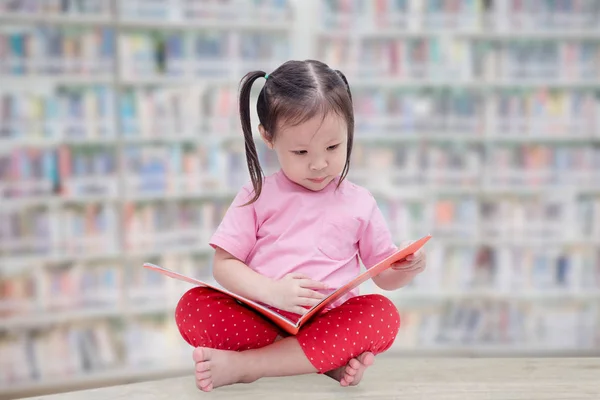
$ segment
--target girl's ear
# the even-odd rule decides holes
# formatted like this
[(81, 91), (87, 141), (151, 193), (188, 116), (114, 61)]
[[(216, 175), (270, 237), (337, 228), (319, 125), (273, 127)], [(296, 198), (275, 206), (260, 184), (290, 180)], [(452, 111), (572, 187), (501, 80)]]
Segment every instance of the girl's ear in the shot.
[(273, 148), (273, 144), (271, 136), (269, 134), (264, 128), (262, 124), (259, 124), (258, 128), (262, 139), (264, 141), (268, 148), (272, 150)]

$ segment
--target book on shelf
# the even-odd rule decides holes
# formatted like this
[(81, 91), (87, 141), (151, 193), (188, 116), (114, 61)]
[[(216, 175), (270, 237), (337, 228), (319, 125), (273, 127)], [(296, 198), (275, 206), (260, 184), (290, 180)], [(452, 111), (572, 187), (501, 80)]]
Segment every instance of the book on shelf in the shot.
[(33, 27), (14, 25), (8, 25), (4, 28), (4, 23), (0, 32), (0, 75), (19, 76), (38, 75), (69, 76), (106, 77), (112, 73), (114, 61), (116, 31), (108, 27), (82, 28), (69, 28), (53, 26), (37, 26)]
[(303, 325), (309, 321), (313, 316), (330, 304), (341, 297), (349, 291), (353, 289), (387, 269), (393, 264), (404, 259), (408, 256), (414, 253), (422, 247), (430, 240), (431, 236), (427, 235), (402, 248), (359, 275), (352, 280), (331, 293), (316, 305), (308, 309), (306, 313), (302, 316), (288, 313), (284, 313), (272, 307), (233, 293), (223, 288), (216, 284), (211, 284), (150, 263), (144, 263), (144, 267), (155, 271), (175, 279), (181, 280), (193, 284), (210, 288), (229, 295), (258, 312), (289, 333), (295, 335)]
[(6, 1), (0, 2), (0, 15), (12, 16), (15, 15), (62, 15), (72, 17), (84, 17), (90, 15), (96, 16), (101, 15), (107, 16), (111, 14), (111, 0), (39, 0), (18, 0), (14, 1)]
[(417, 308), (399, 307), (403, 323), (396, 342), (405, 348), (417, 348), (482, 349), (486, 347), (506, 350), (507, 353), (522, 349), (549, 351), (555, 350), (582, 351), (597, 351), (600, 341), (596, 326), (600, 320), (600, 309), (597, 302), (583, 303), (568, 301), (532, 305), (522, 301), (497, 299), (484, 301), (472, 300), (449, 301), (439, 308), (424, 304)]

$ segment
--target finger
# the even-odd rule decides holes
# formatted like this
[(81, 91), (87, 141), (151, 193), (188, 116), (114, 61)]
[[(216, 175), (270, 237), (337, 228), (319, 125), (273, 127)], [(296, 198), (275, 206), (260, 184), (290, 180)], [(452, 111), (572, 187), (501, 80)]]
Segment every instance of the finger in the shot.
[(404, 271), (410, 272), (424, 269), (425, 265), (426, 264), (422, 261), (419, 261), (414, 263)]
[(310, 279), (302, 279), (299, 283), (301, 288), (316, 289), (328, 289), (329, 287), (328, 285), (322, 282), (317, 281)]
[(412, 265), (412, 262), (408, 261), (403, 261), (393, 264), (392, 269), (397, 270), (404, 270), (408, 268)]
[(425, 257), (425, 253), (424, 253), (421, 248), (414, 253), (408, 256), (407, 259), (416, 260), (420, 260), (424, 258)]
[(299, 297), (296, 303), (297, 305), (302, 306), (307, 306), (312, 307), (320, 303), (320, 300), (312, 298), (300, 297)]
[(299, 297), (321, 299), (325, 298), (325, 295), (319, 292), (309, 289), (301, 288), (298, 293)]
[(392, 267), (394, 270), (405, 271), (403, 272), (408, 272), (412, 271), (416, 269), (419, 269), (422, 263), (421, 261), (413, 262), (403, 262), (396, 265)]
[(415, 270), (413, 271), (416, 273), (420, 273), (424, 271), (426, 267), (424, 266), (426, 265), (422, 265), (422, 266)]

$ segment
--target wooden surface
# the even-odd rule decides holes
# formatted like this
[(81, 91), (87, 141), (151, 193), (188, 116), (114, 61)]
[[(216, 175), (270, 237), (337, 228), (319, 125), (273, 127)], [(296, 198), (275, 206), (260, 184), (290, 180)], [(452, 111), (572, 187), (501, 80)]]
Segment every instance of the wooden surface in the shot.
[(149, 400), (226, 399), (306, 399), (310, 397), (318, 399), (342, 398), (346, 400), (366, 397), (370, 399), (414, 399), (465, 400), (478, 399), (493, 400), (497, 399), (510, 400), (600, 399), (600, 358), (558, 358), (522, 359), (500, 358), (492, 359), (470, 358), (422, 359), (390, 357), (380, 357), (368, 371), (358, 387), (342, 388), (333, 380), (325, 376), (309, 375), (296, 377), (263, 379), (251, 384), (240, 384), (216, 389), (210, 393), (199, 393), (195, 386), (193, 376), (189, 376), (39, 397), (35, 399), (54, 400), (76, 400), (145, 399)]

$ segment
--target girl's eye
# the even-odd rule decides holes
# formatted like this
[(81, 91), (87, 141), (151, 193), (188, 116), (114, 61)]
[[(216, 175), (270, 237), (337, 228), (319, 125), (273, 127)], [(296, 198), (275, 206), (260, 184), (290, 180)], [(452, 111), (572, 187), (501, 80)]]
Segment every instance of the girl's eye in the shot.
[(328, 150), (334, 150), (340, 145), (338, 144), (330, 146), (329, 145)]
[(307, 153), (307, 151), (305, 150), (301, 150), (297, 151), (292, 151), (294, 154), (299, 155), (303, 155)]

